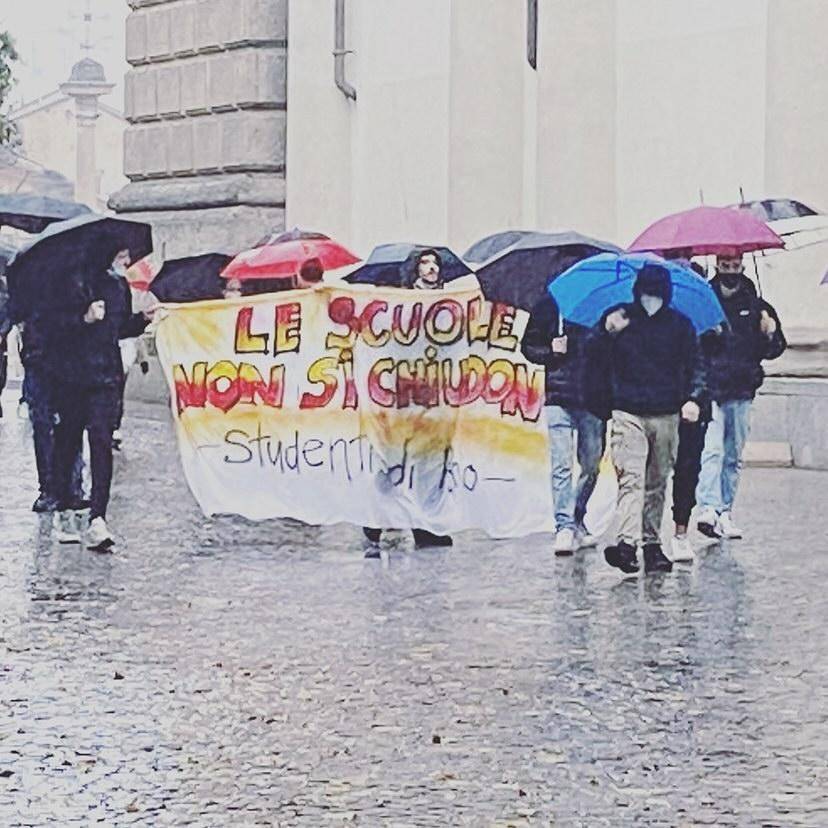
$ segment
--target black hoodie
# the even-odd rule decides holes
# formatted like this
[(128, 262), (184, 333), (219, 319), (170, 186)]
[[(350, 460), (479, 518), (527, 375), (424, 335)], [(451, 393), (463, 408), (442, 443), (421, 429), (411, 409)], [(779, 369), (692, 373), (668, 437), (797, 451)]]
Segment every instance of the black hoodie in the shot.
[[(118, 340), (139, 336), (149, 324), (144, 315), (131, 313), (131, 292), (125, 279), (105, 271), (98, 271), (95, 275), (75, 285), (62, 308), (49, 314), (43, 322), (47, 337), (45, 360), (46, 368), (56, 381), (79, 388), (98, 388), (102, 386), (121, 384), (123, 378), (123, 367)], [(97, 300), (105, 301), (105, 316), (103, 320), (86, 324), (84, 316), (90, 304)]]
[[(718, 402), (753, 399), (765, 376), (760, 362), (765, 359), (775, 359), (783, 353), (787, 345), (777, 313), (772, 306), (757, 295), (756, 289), (750, 279), (743, 275), (739, 279), (737, 292), (727, 298), (723, 293), (721, 278), (717, 276), (710, 283), (719, 298), (728, 320), (728, 327), (720, 338), (719, 346), (710, 358), (710, 384), (712, 398)], [(762, 333), (760, 325), (763, 310), (776, 321), (777, 330), (770, 338)]]
[(602, 381), (588, 357), (590, 329), (564, 321), (563, 333), (567, 338), (567, 354), (552, 353), (551, 340), (559, 335), (560, 318), (556, 302), (547, 293), (532, 310), (521, 344), (521, 349), (525, 357), (532, 362), (545, 367), (546, 404), (576, 409), (586, 409), (603, 419), (608, 418), (610, 412), (597, 393), (592, 380)]
[[(659, 266), (646, 265), (640, 272), (634, 288), (635, 303), (624, 306), (630, 318), (630, 324), (618, 334), (608, 334), (604, 328), (605, 318), (597, 324), (595, 335), (602, 343), (603, 360), (608, 367), (612, 407), (633, 414), (648, 416), (678, 414), (685, 401), (692, 400), (703, 406), (706, 398), (705, 370), (698, 339), (692, 324), (686, 316), (668, 306), (672, 296), (672, 286), (668, 271)], [(665, 304), (651, 317), (643, 309), (640, 299), (644, 293), (661, 297)]]

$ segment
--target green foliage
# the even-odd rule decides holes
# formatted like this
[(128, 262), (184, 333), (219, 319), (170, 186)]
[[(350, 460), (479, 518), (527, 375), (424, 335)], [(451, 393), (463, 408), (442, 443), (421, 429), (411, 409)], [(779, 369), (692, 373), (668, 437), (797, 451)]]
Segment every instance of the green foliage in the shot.
[(0, 145), (13, 142), (16, 136), (16, 128), (7, 118), (3, 111), (8, 96), (13, 85), (13, 65), (19, 58), (12, 38), (8, 31), (0, 32)]

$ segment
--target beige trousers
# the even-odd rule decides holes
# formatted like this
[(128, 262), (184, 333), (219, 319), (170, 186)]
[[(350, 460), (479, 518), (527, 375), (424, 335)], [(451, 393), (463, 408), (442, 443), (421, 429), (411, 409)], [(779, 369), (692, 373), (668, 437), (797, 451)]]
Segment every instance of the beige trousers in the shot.
[(660, 539), (667, 483), (674, 466), (677, 451), (679, 415), (642, 416), (614, 410), (611, 424), (611, 451), (619, 486), (617, 506), (619, 521), (618, 540), (634, 546), (661, 543)]

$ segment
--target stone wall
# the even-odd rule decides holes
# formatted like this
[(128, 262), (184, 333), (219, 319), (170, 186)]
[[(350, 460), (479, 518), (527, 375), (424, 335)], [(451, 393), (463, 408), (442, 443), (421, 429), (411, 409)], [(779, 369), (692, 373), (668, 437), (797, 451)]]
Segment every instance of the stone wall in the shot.
[(252, 243), (271, 228), (284, 226), (285, 178), (287, 27), (287, 0), (129, 0), (132, 11), (127, 21), (126, 52), (131, 68), (126, 77), (125, 113), (130, 125), (126, 133), (124, 171), (130, 183), (109, 201), (114, 210), (153, 222), (157, 244), (168, 258), (214, 250), (234, 252)]

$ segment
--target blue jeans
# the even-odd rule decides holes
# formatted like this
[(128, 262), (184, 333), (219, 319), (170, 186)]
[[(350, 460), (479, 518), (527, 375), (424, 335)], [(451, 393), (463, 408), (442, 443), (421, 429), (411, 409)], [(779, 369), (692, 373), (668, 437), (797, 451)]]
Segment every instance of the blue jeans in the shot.
[(752, 400), (737, 400), (713, 404), (713, 416), (707, 430), (697, 493), (697, 503), (704, 508), (712, 508), (719, 514), (732, 510), (738, 486), (742, 463), (742, 454), (748, 435)]
[[(605, 445), (606, 423), (586, 410), (551, 405), (546, 407), (551, 458), (551, 482), (557, 528), (575, 530), (582, 525), (588, 501), (596, 485)], [(576, 432), (577, 436), (577, 457), (580, 473), (577, 484), (573, 489), (572, 477)]]

